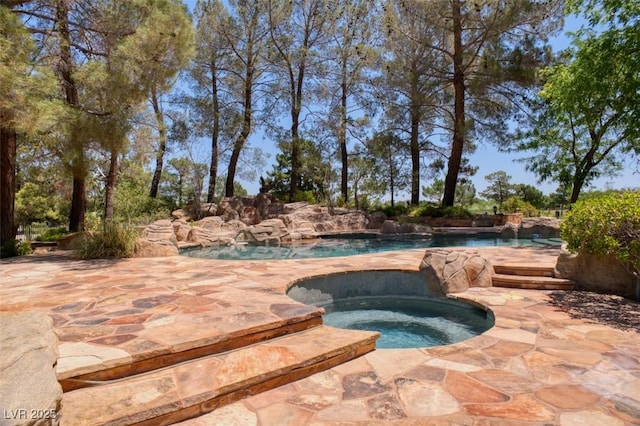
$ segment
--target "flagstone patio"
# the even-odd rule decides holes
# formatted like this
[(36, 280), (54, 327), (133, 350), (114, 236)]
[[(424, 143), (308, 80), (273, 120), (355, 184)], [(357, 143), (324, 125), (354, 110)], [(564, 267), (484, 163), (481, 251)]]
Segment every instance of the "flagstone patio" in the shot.
[[(505, 425), (611, 425), (640, 424), (640, 335), (638, 330), (620, 330), (609, 325), (569, 315), (550, 302), (550, 291), (511, 289), (493, 287), (452, 295), (481, 304), (494, 312), (496, 325), (480, 336), (454, 345), (420, 349), (379, 349), (332, 368), (218, 408), (210, 413), (179, 423), (183, 425), (307, 425), (400, 423), (404, 424)], [(66, 388), (62, 403), (62, 424), (87, 424), (78, 413), (95, 411), (90, 399), (79, 398), (72, 378), (106, 380), (152, 370), (199, 356), (204, 349), (234, 350), (238, 345), (275, 337), (284, 330), (294, 332), (319, 323), (323, 311), (294, 302), (284, 294), (293, 282), (309, 276), (360, 270), (418, 270), (424, 249), (337, 258), (266, 261), (223, 261), (179, 257), (92, 261), (78, 261), (56, 253), (0, 261), (0, 311), (40, 310), (52, 317), (59, 344), (58, 378)], [(553, 264), (557, 248), (484, 248), (479, 250), (497, 264)], [(259, 363), (246, 358), (245, 364)]]

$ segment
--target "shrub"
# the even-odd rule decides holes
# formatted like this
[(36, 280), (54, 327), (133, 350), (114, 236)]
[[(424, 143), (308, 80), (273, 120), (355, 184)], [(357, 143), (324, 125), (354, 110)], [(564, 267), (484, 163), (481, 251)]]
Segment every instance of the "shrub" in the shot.
[(80, 239), (78, 244), (74, 249), (75, 256), (82, 259), (117, 258), (127, 258), (133, 255), (138, 234), (135, 228), (130, 227), (114, 222), (107, 222), (104, 226), (101, 232), (89, 233), (86, 238)]
[(29, 241), (20, 241), (16, 239), (9, 239), (4, 242), (0, 248), (0, 258), (12, 257), (26, 255), (32, 253), (31, 245)]
[(406, 203), (402, 202), (403, 203), (398, 203), (393, 206), (389, 203), (383, 205), (379, 204), (371, 207), (369, 211), (371, 213), (378, 212), (382, 212), (388, 217), (396, 217), (406, 215), (409, 211), (408, 207)]
[(510, 197), (502, 204), (502, 208), (503, 212), (508, 213), (522, 213), (524, 217), (533, 217), (539, 215), (538, 209), (530, 203), (525, 201), (518, 197)]
[(57, 228), (50, 228), (46, 230), (46, 231), (34, 239), (37, 241), (42, 241), (47, 242), (56, 241), (68, 233), (66, 227), (59, 227)]
[(471, 212), (464, 208), (459, 206), (453, 206), (445, 207), (430, 205), (422, 205), (418, 207), (411, 210), (410, 215), (413, 216), (428, 217), (437, 218), (441, 217), (458, 218), (467, 218), (473, 216)]
[(561, 225), (561, 236), (567, 244), (567, 248), (571, 251), (600, 255), (610, 255), (637, 273), (640, 272), (640, 191), (628, 191), (621, 193), (604, 195), (577, 202), (566, 215)]

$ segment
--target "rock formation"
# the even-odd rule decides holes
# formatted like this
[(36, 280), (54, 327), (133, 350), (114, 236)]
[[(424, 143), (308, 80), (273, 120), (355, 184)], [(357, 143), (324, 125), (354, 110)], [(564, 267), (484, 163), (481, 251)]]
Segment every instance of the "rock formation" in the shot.
[(444, 249), (427, 250), (420, 266), (420, 270), (426, 275), (427, 282), (433, 294), (440, 295), (463, 292), (472, 287), (488, 287), (492, 286), (493, 267), (489, 261), (474, 250)]
[(636, 277), (617, 260), (609, 256), (601, 256), (579, 253), (570, 253), (563, 245), (563, 250), (558, 257), (554, 272), (555, 277), (574, 280), (576, 284), (576, 290), (589, 291), (600, 293), (614, 294), (632, 299), (638, 299), (638, 291)]
[(522, 223), (518, 226), (508, 222), (504, 227), (501, 233), (501, 238), (522, 238), (526, 239), (537, 238), (559, 238), (560, 234), (560, 220), (556, 218), (546, 217), (532, 217), (528, 218), (523, 218)]
[(1, 424), (8, 424), (17, 426), (28, 425), (60, 425), (59, 411), (62, 398), (62, 389), (57, 379), (55, 368), (58, 356), (57, 339), (53, 331), (51, 318), (43, 313), (29, 312), (1, 312), (0, 317), (0, 345), (2, 352), (0, 359), (0, 399), (3, 411)]

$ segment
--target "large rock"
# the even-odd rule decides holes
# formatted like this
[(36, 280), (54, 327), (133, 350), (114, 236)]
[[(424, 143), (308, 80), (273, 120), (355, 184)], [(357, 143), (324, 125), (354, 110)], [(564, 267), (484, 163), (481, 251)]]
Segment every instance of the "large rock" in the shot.
[(555, 268), (554, 275), (559, 278), (571, 279), (576, 282), (575, 290), (589, 291), (601, 293), (614, 294), (633, 299), (637, 299), (636, 278), (617, 260), (609, 256), (601, 256), (586, 254), (577, 254), (568, 252), (563, 245), (563, 249), (557, 260)]
[(534, 236), (537, 238), (559, 238), (560, 234), (560, 219), (548, 217), (533, 217), (529, 218), (523, 218), (518, 231), (518, 238), (533, 238)]
[(168, 240), (156, 241), (152, 241), (144, 239), (138, 239), (135, 244), (134, 257), (144, 258), (145, 257), (160, 257), (175, 256), (179, 254), (177, 243), (175, 245)]
[(226, 197), (221, 199), (218, 205), (217, 216), (219, 216), (226, 222), (234, 220), (240, 220), (244, 211), (245, 205), (242, 198), (236, 197)]
[(171, 214), (174, 219), (182, 219), (186, 221), (197, 220), (206, 217), (213, 216), (217, 214), (217, 205), (213, 203), (201, 203), (198, 205), (192, 204), (182, 209), (175, 210)]
[(379, 230), (380, 234), (389, 235), (399, 234), (410, 235), (421, 235), (430, 236), (432, 233), (432, 228), (428, 226), (412, 223), (408, 223), (398, 224), (397, 222), (390, 220), (385, 220)]
[(474, 250), (440, 249), (427, 250), (420, 266), (420, 270), (426, 275), (428, 284), (432, 292), (437, 295), (444, 295), (450, 293), (464, 292), (471, 287), (488, 287), (492, 286), (493, 267), (489, 261)]
[(57, 250), (72, 250), (85, 239), (88, 237), (89, 233), (85, 231), (83, 232), (78, 232), (64, 236), (58, 239), (57, 244)]
[(310, 205), (304, 201), (299, 203), (292, 203), (284, 205), (284, 211), (289, 213), (279, 216), (291, 233), (291, 239), (312, 238), (316, 237), (318, 233), (349, 232), (360, 231), (366, 229), (367, 220), (365, 214), (361, 212), (344, 212), (340, 211), (341, 214), (332, 215), (327, 207), (323, 207), (315, 205)]
[(523, 218), (519, 226), (513, 223), (509, 222), (506, 224), (501, 232), (501, 236), (504, 238), (522, 238), (526, 239), (537, 238), (559, 238), (560, 234), (560, 220), (556, 218), (546, 217), (531, 217), (529, 218)]
[(57, 339), (53, 331), (51, 318), (44, 314), (35, 312), (1, 312), (0, 317), (0, 345), (2, 352), (0, 359), (0, 398), (2, 411), (0, 425), (60, 425), (59, 416), (62, 390), (57, 378), (55, 369), (58, 356)]
[(174, 233), (178, 242), (187, 241), (189, 232), (192, 226), (185, 220), (181, 219), (177, 219), (172, 222)]
[(178, 242), (172, 222), (168, 220), (159, 220), (144, 228), (135, 245), (134, 257), (160, 257), (178, 255)]
[(369, 221), (367, 227), (369, 229), (380, 229), (385, 221), (387, 220), (387, 215), (383, 212), (375, 212), (371, 214), (370, 214), (368, 220), (369, 218)]
[(282, 220), (278, 219), (269, 219), (261, 222), (260, 224), (245, 228), (238, 232), (235, 238), (237, 242), (246, 242), (271, 245), (277, 245), (283, 242), (291, 241), (289, 231)]

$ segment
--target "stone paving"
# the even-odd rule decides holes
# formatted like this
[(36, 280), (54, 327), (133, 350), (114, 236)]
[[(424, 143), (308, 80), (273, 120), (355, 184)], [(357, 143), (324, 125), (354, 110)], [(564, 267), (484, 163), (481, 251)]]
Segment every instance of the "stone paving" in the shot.
[[(471, 290), (453, 296), (482, 304), (494, 312), (497, 325), (482, 335), (454, 345), (421, 349), (377, 350), (357, 359), (306, 378), (219, 408), (212, 413), (180, 423), (184, 425), (284, 425), (371, 424), (380, 423), (474, 425), (611, 425), (640, 424), (640, 335), (637, 331), (621, 331), (600, 323), (573, 318), (548, 303), (548, 291), (493, 288)], [(221, 261), (179, 257), (101, 261), (77, 261), (62, 255), (31, 256), (0, 261), (0, 311), (40, 310), (52, 316), (60, 350), (58, 373), (59, 379), (124, 365), (145, 357), (178, 352), (219, 341), (247, 329), (262, 330), (300, 315), (316, 316), (318, 311), (290, 300), (284, 292), (291, 283), (309, 276), (357, 270), (418, 270), (424, 249), (339, 258), (270, 261)], [(481, 248), (482, 252), (494, 262), (552, 264), (558, 250), (547, 248)]]

